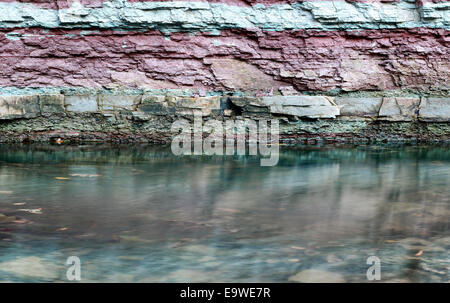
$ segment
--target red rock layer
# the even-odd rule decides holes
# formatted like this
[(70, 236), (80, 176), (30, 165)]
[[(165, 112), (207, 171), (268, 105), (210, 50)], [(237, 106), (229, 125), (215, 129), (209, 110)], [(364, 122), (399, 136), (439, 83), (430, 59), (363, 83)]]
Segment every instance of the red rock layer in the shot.
[(53, 30), (29, 29), (0, 30), (0, 86), (28, 87), (61, 86), (91, 87), (96, 88), (113, 86), (128, 87), (173, 88), (190, 88), (212, 90), (269, 90), (273, 87), (292, 85), (299, 91), (309, 90), (324, 91), (339, 89), (350, 91), (364, 90), (411, 89), (449, 89), (450, 74), (450, 44), (449, 30), (420, 28), (405, 30), (323, 31), (299, 30), (295, 31), (269, 32), (258, 30), (236, 30), (222, 31), (220, 36), (202, 34), (174, 33), (167, 37), (157, 31), (139, 32), (119, 32), (100, 30), (87, 35), (81, 35), (79, 30)]

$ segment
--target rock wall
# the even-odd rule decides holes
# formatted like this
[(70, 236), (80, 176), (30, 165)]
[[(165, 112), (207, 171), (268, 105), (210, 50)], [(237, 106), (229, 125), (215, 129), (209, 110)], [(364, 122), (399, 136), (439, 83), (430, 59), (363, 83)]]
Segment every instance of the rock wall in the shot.
[(266, 96), (262, 97), (236, 96), (184, 97), (179, 96), (144, 94), (114, 95), (110, 94), (84, 95), (40, 95), (0, 96), (0, 142), (59, 141), (155, 142), (169, 143), (175, 134), (170, 130), (174, 121), (181, 119), (192, 121), (198, 112), (204, 120), (214, 119), (220, 121), (254, 119), (279, 119), (281, 141), (288, 143), (315, 143), (319, 142), (332, 143), (356, 143), (399, 141), (429, 142), (433, 141), (450, 142), (450, 98), (386, 97), (342, 97), (291, 95), (293, 96)]
[[(448, 138), (447, 125), (450, 121), (449, 100), (450, 70), (450, 1), (423, 1), (368, 0), (348, 1), (218, 0), (214, 1), (60, 0), (48, 1), (32, 0), (24, 1), (0, 0), (0, 129), (4, 141), (40, 138), (38, 132), (71, 131), (101, 132), (94, 123), (106, 123), (105, 132), (133, 133), (132, 140), (140, 132), (146, 137), (167, 138), (168, 126), (176, 117), (185, 117), (194, 110), (202, 110), (206, 119), (213, 117), (221, 119), (275, 117), (281, 118), (286, 136), (343, 134), (357, 136), (375, 131), (378, 124), (390, 128), (393, 123), (408, 125), (407, 134), (385, 131), (385, 137), (432, 138)], [(81, 114), (88, 124), (81, 126), (73, 120)], [(334, 126), (329, 129), (321, 129), (323, 122)], [(58, 124), (60, 118), (67, 122)]]

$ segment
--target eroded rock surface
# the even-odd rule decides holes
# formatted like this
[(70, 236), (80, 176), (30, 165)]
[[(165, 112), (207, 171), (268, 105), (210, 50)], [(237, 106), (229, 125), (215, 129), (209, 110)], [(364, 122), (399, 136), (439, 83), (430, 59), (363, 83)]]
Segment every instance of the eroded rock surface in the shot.
[(205, 121), (213, 119), (220, 121), (250, 119), (254, 121), (276, 119), (280, 121), (280, 135), (288, 141), (297, 142), (344, 142), (355, 140), (363, 142), (375, 140), (428, 140), (449, 141), (450, 102), (449, 98), (425, 97), (344, 98), (340, 97), (297, 95), (284, 96), (280, 95), (268, 96), (186, 96), (169, 94), (157, 95), (149, 93), (141, 94), (110, 94), (101, 91), (97, 94), (74, 95), (68, 94), (55, 94), (0, 96), (0, 141), (6, 142), (39, 141), (49, 141), (64, 137), (68, 140), (95, 141), (126, 140), (141, 142), (168, 142), (172, 136), (171, 125), (178, 119), (186, 119), (191, 122), (197, 113)]

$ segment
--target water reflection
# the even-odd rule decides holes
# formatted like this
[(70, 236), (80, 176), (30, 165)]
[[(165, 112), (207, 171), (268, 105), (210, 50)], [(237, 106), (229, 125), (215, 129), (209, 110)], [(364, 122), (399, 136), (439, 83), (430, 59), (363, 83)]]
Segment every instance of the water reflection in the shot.
[(366, 282), (367, 256), (377, 255), (382, 261), (382, 281), (445, 282), (449, 281), (450, 215), (450, 153), (447, 147), (404, 146), (400, 147), (367, 146), (357, 147), (302, 147), (282, 150), (277, 167), (260, 167), (258, 157), (220, 157), (204, 156), (174, 157), (167, 147), (99, 146), (4, 146), (0, 146), (0, 215), (0, 277), (1, 281), (65, 281), (65, 259), (73, 255), (81, 257), (83, 281), (158, 282), (275, 282), (306, 281), (313, 275), (319, 280)]

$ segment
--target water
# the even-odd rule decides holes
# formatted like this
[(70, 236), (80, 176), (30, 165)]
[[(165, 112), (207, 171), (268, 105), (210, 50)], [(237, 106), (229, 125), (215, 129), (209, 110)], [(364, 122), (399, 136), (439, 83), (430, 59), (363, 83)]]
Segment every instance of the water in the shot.
[(146, 146), (55, 146), (45, 145), (15, 146), (1, 145), (0, 150), (0, 215), (0, 261), (0, 281), (26, 282), (67, 281), (66, 272), (69, 267), (65, 263), (69, 256), (78, 256), (81, 261), (81, 280), (86, 282), (283, 282), (314, 279), (324, 281), (366, 282), (367, 258), (376, 255), (381, 261), (381, 281), (448, 282), (450, 265), (450, 153), (448, 147), (423, 147), (417, 146), (301, 147), (282, 150), (277, 167), (261, 167), (258, 157), (173, 156), (169, 148)]

